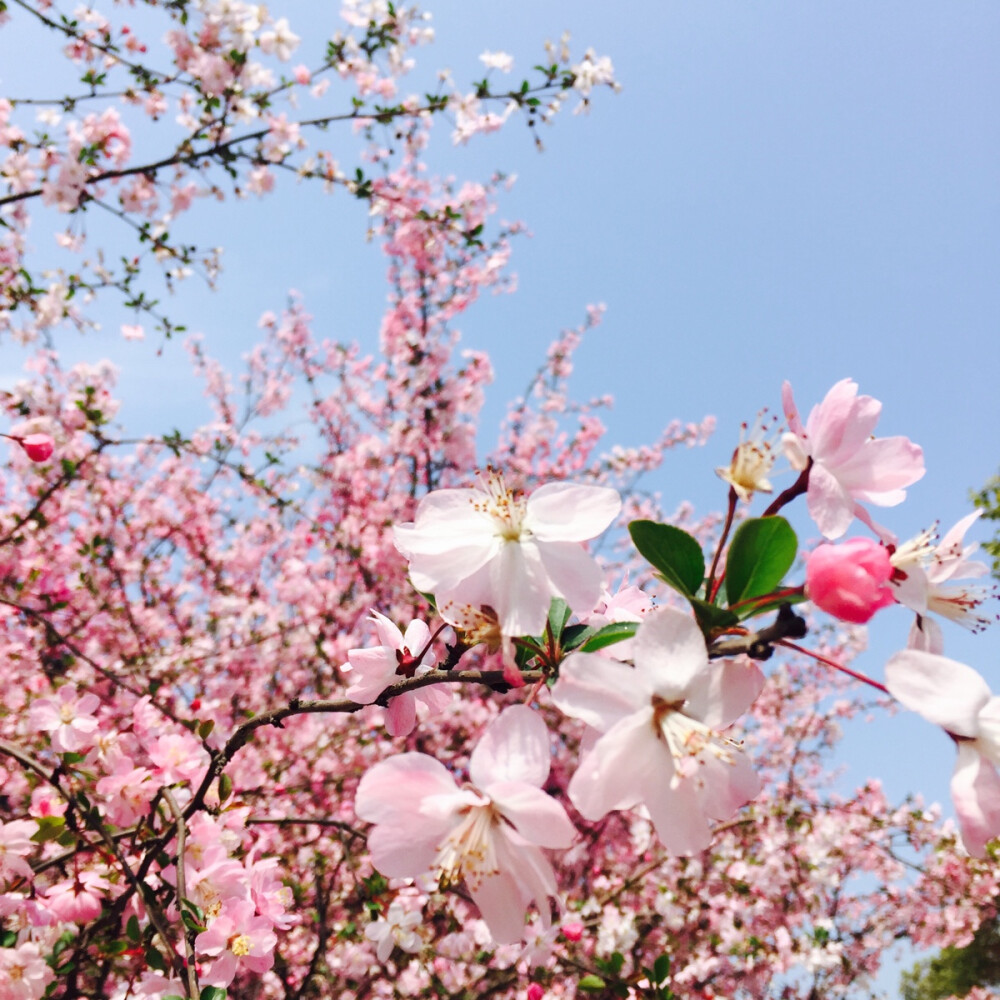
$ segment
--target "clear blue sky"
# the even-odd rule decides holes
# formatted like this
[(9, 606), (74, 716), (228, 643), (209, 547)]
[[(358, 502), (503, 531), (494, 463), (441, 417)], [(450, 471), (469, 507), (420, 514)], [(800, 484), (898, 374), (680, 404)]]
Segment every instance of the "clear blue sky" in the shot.
[[(779, 409), (781, 380), (790, 379), (804, 411), (845, 375), (885, 403), (879, 434), (905, 434), (924, 447), (928, 473), (905, 504), (880, 519), (904, 538), (939, 518), (946, 528), (968, 510), (967, 491), (985, 481), (1000, 465), (1000, 283), (1000, 8), (991, 0), (839, 0), (835, 3), (634, 0), (615, 11), (606, 2), (443, 0), (432, 7), (439, 42), (417, 54), (428, 75), (446, 65), (462, 83), (482, 75), (478, 53), (501, 48), (515, 56), (516, 74), (541, 60), (541, 43), (570, 29), (573, 45), (611, 55), (624, 91), (598, 94), (589, 117), (564, 116), (543, 134), (547, 152), (538, 155), (526, 130), (515, 122), (502, 133), (455, 149), (442, 122), (429, 157), (436, 170), (484, 179), (497, 167), (520, 178), (501, 206), (502, 217), (524, 219), (535, 235), (514, 245), (519, 292), (481, 301), (460, 323), (467, 345), (492, 351), (498, 375), (486, 414), (494, 425), (558, 330), (579, 323), (587, 302), (607, 303), (606, 322), (581, 352), (576, 385), (580, 396), (612, 393), (619, 401), (609, 420), (614, 440), (633, 445), (652, 439), (666, 421), (716, 414), (720, 428), (707, 449), (675, 454), (658, 481), (667, 507), (690, 497), (704, 510), (721, 507), (725, 493), (711, 470), (728, 459), (741, 422), (764, 405)], [(364, 209), (341, 194), (329, 200), (287, 182), (273, 201), (217, 208), (203, 215), (201, 234), (227, 246), (221, 292), (185, 291), (173, 312), (237, 355), (251, 342), (260, 312), (282, 307), (286, 288), (299, 288), (324, 335), (374, 344), (385, 294), (379, 249), (363, 244)], [(917, 720), (900, 718), (869, 734), (852, 732), (847, 752), (853, 775), (882, 774), (895, 795), (914, 789), (945, 799), (952, 758), (948, 741)], [(183, 422), (184, 364), (152, 357), (152, 346), (66, 335), (74, 355), (93, 358), (111, 353), (122, 363), (126, 422), (161, 431)], [(974, 665), (1000, 690), (999, 632), (973, 638), (947, 626), (945, 651)], [(305, 38), (297, 58), (308, 63), (337, 24), (301, 1), (273, 4)], [(880, 676), (883, 661), (906, 640), (907, 615), (891, 610), (860, 667)], [(20, 46), (5, 47), (0, 33), (1, 90), (17, 77)]]

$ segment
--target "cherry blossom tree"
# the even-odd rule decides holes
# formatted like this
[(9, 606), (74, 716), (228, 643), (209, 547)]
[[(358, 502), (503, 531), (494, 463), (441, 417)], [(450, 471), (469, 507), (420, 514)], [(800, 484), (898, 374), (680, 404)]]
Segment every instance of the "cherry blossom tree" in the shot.
[[(760, 423), (734, 449), (724, 514), (666, 513), (644, 483), (676, 447), (702, 444), (713, 426), (670, 424), (646, 446), (608, 445), (597, 401), (571, 397), (573, 352), (601, 314), (558, 336), (484, 455), (479, 444), (490, 357), (461, 347), (455, 321), (487, 291), (505, 289), (514, 225), (492, 219), (500, 183), (436, 179), (420, 161), (440, 122), (462, 143), (521, 118), (530, 130), (616, 86), (608, 56), (549, 44), (528, 79), (514, 78), (505, 53), (483, 53), (484, 77), (464, 89), (442, 75), (431, 93), (407, 93), (416, 55), (434, 36), (426, 15), (382, 0), (345, 0), (332, 38), (304, 41), (287, 18), (236, 0), (179, 0), (67, 12), (48, 0), (0, 1), (0, 31), (34, 23), (79, 81), (69, 94), (13, 95), (0, 102), (0, 335), (33, 349), (24, 377), (3, 396), (8, 446), (0, 512), (0, 608), (4, 695), (0, 723), (0, 997), (382, 997), (400, 995), (784, 997), (867, 996), (887, 949), (902, 939), (922, 948), (964, 944), (995, 908), (995, 742), (988, 690), (942, 652), (936, 614), (978, 627), (988, 591), (955, 582), (979, 572), (961, 523), (943, 538), (901, 543), (860, 504), (897, 505), (924, 471), (921, 449), (906, 438), (872, 438), (881, 405), (845, 378), (802, 421), (785, 386), (786, 434)], [(59, 338), (121, 305), (138, 313), (124, 337), (158, 331), (162, 347), (185, 332), (160, 299), (195, 270), (216, 281), (218, 253), (175, 236), (183, 216), (208, 200), (265, 198), (285, 172), (320, 190), (353, 196), (387, 259), (388, 300), (375, 352), (317, 337), (300, 296), (266, 313), (240, 373), (225, 370), (209, 337), (185, 341), (212, 419), (158, 436), (130, 436), (109, 362), (63, 363)], [(947, 731), (990, 788), (963, 784), (959, 828), (916, 799), (891, 803), (876, 777), (847, 794), (828, 775), (843, 721), (891, 707), (890, 692)], [(862, 638), (850, 624), (897, 600), (916, 612), (908, 649), (892, 659), (888, 687), (849, 666)], [(854, 528), (875, 536), (825, 544), (799, 566), (799, 541), (782, 511), (802, 496), (821, 533), (835, 541)], [(750, 517), (782, 450), (799, 478)], [(927, 708), (931, 692), (952, 679), (965, 687), (952, 712)], [(33, 239), (55, 221), (58, 247), (51, 257)]]

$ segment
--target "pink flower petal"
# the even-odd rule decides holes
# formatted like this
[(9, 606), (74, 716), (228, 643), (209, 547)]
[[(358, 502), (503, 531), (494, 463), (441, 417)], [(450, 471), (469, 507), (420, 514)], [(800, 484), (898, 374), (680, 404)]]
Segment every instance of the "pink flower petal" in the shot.
[(1000, 833), (1000, 778), (993, 764), (985, 760), (972, 743), (962, 742), (959, 746), (955, 769), (951, 783), (951, 792), (965, 847), (974, 857), (985, 857), (986, 844)]
[(499, 782), (525, 783), (539, 790), (549, 776), (551, 744), (548, 728), (538, 713), (523, 705), (516, 705), (507, 708), (488, 726), (471, 754), (469, 765), (470, 776), (476, 787), (485, 792), (490, 785)]

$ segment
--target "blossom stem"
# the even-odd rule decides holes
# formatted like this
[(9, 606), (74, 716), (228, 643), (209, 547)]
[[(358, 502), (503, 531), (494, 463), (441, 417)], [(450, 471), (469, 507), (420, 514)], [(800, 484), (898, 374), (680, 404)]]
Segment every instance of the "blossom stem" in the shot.
[(773, 516), (792, 500), (806, 492), (808, 487), (809, 475), (814, 460), (810, 457), (806, 466), (802, 471), (795, 483), (779, 494), (763, 513), (763, 517)]
[(777, 644), (813, 658), (846, 674), (854, 679), (867, 684), (885, 694), (890, 695), (889, 689), (882, 684), (870, 678), (816, 652), (812, 651), (786, 640), (778, 640)]
[(713, 600), (721, 582), (715, 584), (715, 576), (721, 555), (731, 529), (737, 504), (738, 497), (734, 487), (730, 486), (726, 519), (713, 559), (705, 587), (705, 592), (707, 600)]

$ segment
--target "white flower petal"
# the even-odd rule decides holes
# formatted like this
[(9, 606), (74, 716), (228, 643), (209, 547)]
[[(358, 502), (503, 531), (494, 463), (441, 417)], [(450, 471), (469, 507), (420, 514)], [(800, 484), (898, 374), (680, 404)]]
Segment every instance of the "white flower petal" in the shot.
[(916, 650), (904, 650), (891, 657), (886, 666), (886, 684), (891, 694), (910, 710), (917, 712), (929, 721), (958, 736), (975, 737), (979, 734), (978, 714), (992, 696), (985, 680), (971, 667), (945, 657)]
[(610, 525), (621, 509), (621, 499), (616, 490), (610, 488), (560, 482), (546, 484), (535, 490), (528, 498), (526, 504), (525, 527), (541, 540), (552, 541), (583, 542), (597, 536)]

